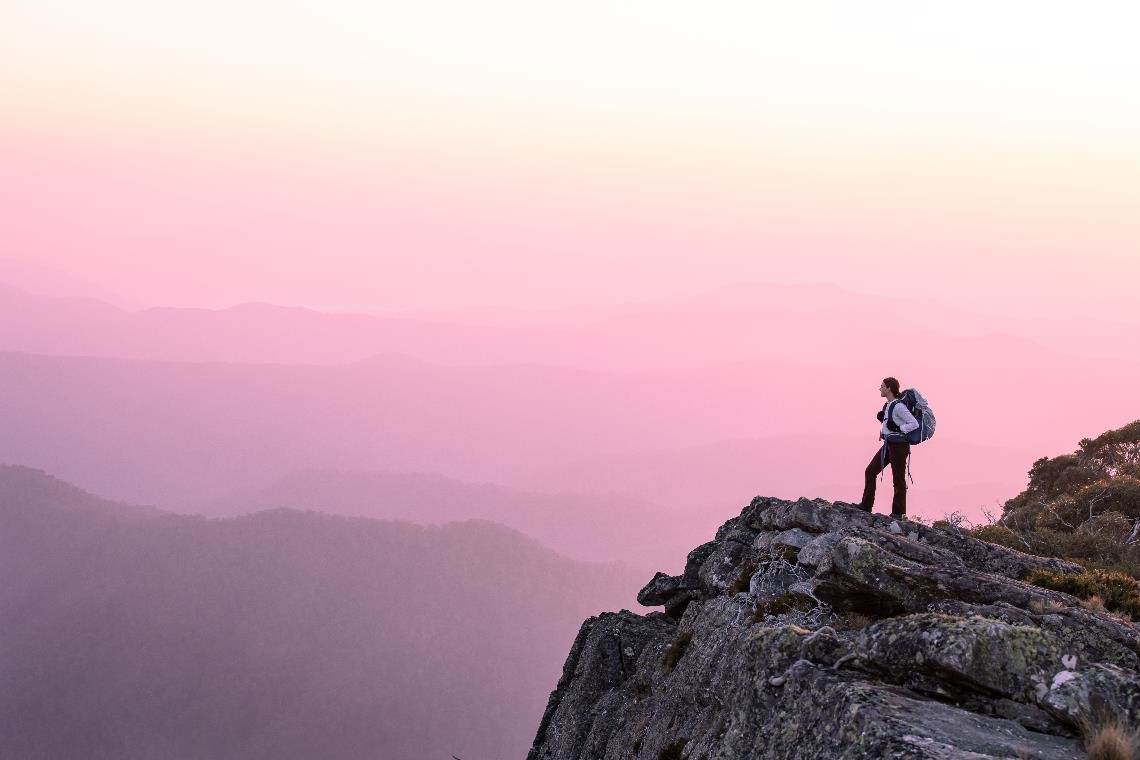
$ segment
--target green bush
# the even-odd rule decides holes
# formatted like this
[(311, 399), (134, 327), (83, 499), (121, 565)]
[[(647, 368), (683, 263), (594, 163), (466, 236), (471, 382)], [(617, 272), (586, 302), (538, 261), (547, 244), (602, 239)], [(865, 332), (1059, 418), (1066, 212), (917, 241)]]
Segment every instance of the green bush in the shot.
[(1112, 569), (1140, 577), (1140, 547), (1124, 545), (1124, 541), (1131, 531), (1133, 522), (1118, 512), (1108, 512), (1081, 523), (1076, 529), (1043, 527), (1020, 532), (1000, 523), (980, 527), (971, 531), (972, 536), (981, 540), (1037, 555), (1063, 558), (1085, 566)]
[(1038, 459), (1028, 473), (1029, 481), (1025, 490), (1005, 503), (1001, 519), (995, 524), (972, 529), (971, 535), (982, 540), (1038, 555), (1065, 558), (1085, 566), (1140, 578), (1140, 546), (1126, 544), (1140, 518), (1140, 419), (1115, 430), (1110, 430), (1093, 439), (1083, 439), (1074, 453)]
[(1019, 530), (1033, 530), (1039, 527), (1060, 527), (1067, 523), (1074, 527), (1094, 514), (1106, 511), (1117, 511), (1134, 520), (1140, 517), (1140, 419), (1118, 429), (1108, 431), (1093, 439), (1083, 439), (1075, 453), (1037, 459), (1028, 473), (1029, 481), (1026, 490), (1005, 503), (1001, 522), (1009, 524)]
[(1040, 571), (1033, 572), (1026, 578), (1027, 582), (1040, 587), (1071, 594), (1085, 600), (1090, 600), (1097, 596), (1109, 611), (1123, 613), (1134, 619), (1140, 618), (1140, 583), (1134, 578), (1124, 573), (1101, 570), (1090, 570), (1078, 575)]
[(1030, 549), (1018, 536), (1012, 529), (999, 523), (985, 525), (971, 530), (972, 536), (981, 540), (1019, 550), (1026, 551)]

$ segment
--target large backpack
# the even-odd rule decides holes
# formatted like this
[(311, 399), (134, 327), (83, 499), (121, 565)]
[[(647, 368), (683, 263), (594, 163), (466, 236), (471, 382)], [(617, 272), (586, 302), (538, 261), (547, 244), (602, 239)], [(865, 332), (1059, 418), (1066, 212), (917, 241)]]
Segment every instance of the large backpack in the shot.
[(926, 399), (914, 388), (904, 390), (898, 398), (887, 405), (886, 414), (889, 421), (894, 422), (890, 415), (893, 411), (894, 404), (901, 403), (911, 412), (919, 424), (918, 428), (905, 435), (906, 441), (913, 445), (921, 443), (932, 437), (935, 431), (936, 423), (935, 416)]

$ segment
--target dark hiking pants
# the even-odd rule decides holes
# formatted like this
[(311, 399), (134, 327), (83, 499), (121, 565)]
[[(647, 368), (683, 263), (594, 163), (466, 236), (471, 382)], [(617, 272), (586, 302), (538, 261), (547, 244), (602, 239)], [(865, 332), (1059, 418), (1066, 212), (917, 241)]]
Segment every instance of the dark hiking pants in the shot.
[(876, 478), (889, 462), (892, 473), (894, 492), (892, 503), (892, 516), (906, 516), (906, 491), (905, 470), (910, 448), (910, 443), (886, 444), (886, 456), (884, 461), (882, 448), (878, 449), (865, 469), (865, 486), (860, 507), (866, 511), (872, 511), (876, 490)]

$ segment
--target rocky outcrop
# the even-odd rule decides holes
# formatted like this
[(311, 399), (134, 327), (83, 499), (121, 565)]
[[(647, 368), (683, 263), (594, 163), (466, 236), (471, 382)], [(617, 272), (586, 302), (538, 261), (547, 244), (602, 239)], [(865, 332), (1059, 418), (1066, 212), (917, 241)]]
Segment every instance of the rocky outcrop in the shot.
[(935, 528), (864, 513), (845, 503), (757, 498), (708, 542), (691, 551), (681, 576), (658, 573), (638, 594), (640, 604), (665, 608), (645, 616), (626, 611), (603, 614), (584, 622), (538, 730), (529, 760), (643, 760), (801, 758), (1085, 758), (1078, 735), (1080, 721), (1110, 714), (1135, 725), (1140, 719), (1140, 631), (1127, 621), (1082, 607), (1076, 598), (1022, 581), (1031, 571), (1080, 572), (1081, 567), (988, 544), (950, 527)]

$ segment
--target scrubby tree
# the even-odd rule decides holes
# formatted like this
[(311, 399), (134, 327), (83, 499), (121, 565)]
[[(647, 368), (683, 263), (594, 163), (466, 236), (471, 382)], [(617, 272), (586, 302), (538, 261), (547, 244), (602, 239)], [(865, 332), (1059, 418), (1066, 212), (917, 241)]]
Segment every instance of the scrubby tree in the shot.
[(979, 538), (1037, 554), (1064, 557), (1088, 566), (1119, 570), (1140, 578), (1140, 419), (1118, 429), (1108, 431), (1093, 439), (1083, 439), (1074, 453), (1036, 460), (1028, 473), (1029, 481), (1025, 490), (1005, 503), (1001, 518), (994, 524), (973, 531)]
[(1015, 529), (1030, 529), (1048, 527), (1075, 529), (1080, 523), (1107, 512), (1117, 512), (1134, 520), (1140, 517), (1140, 419), (1119, 429), (1107, 431), (1094, 439), (1083, 439), (1075, 453), (1037, 460), (1029, 472), (1029, 482), (1025, 491), (1006, 502), (1000, 523)]

